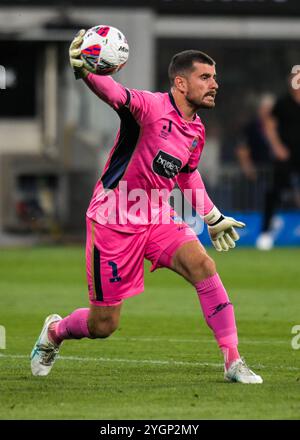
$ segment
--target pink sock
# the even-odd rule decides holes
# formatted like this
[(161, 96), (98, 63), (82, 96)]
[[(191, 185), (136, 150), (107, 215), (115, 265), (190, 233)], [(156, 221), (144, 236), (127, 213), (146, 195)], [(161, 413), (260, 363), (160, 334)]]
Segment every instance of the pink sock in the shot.
[(237, 346), (232, 347), (228, 347), (222, 346), (220, 347), (222, 351), (224, 356), (224, 360), (226, 369), (228, 369), (232, 362), (233, 362), (238, 359), (240, 359), (240, 357)]
[(74, 311), (71, 314), (60, 321), (58, 321), (50, 325), (48, 333), (49, 337), (52, 341), (58, 345), (65, 339), (80, 339), (86, 337), (91, 338), (91, 336), (88, 327), (88, 322), (89, 308), (82, 308)]
[(216, 274), (200, 282), (195, 285), (202, 309), (206, 321), (208, 325), (212, 330), (220, 348), (224, 354), (224, 358), (226, 369), (235, 360), (240, 358), (237, 347), (238, 343), (237, 331), (236, 326), (233, 306), (230, 302), (226, 291), (218, 274)]

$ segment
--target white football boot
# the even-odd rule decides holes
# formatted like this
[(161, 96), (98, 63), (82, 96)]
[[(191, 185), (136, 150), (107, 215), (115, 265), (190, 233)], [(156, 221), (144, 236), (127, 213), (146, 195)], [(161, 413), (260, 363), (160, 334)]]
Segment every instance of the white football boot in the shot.
[(261, 376), (257, 375), (248, 367), (243, 359), (238, 359), (231, 364), (227, 371), (225, 367), (224, 380), (231, 382), (237, 382), (247, 384), (260, 384), (264, 382)]
[(30, 358), (31, 358), (31, 371), (34, 376), (44, 376), (48, 375), (55, 361), (59, 351), (59, 346), (51, 342), (48, 337), (48, 329), (50, 324), (56, 321), (63, 320), (60, 316), (56, 314), (52, 314), (46, 318), (40, 335), (32, 350)]

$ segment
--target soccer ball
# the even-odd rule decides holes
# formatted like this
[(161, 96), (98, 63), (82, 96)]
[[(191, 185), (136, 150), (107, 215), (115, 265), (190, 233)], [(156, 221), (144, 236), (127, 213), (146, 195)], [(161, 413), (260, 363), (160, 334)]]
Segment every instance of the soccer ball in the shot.
[(91, 72), (100, 75), (111, 75), (117, 72), (126, 64), (129, 54), (129, 47), (125, 36), (117, 29), (113, 27), (104, 25), (97, 25), (86, 31), (81, 48), (81, 57), (84, 62), (85, 68)]

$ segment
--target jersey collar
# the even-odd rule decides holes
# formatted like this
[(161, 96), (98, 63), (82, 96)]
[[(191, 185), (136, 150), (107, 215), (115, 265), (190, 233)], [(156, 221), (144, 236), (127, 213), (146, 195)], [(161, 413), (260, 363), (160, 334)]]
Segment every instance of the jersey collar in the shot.
[[(176, 104), (173, 96), (170, 90), (169, 93), (168, 93), (170, 101), (172, 105), (176, 111), (178, 115), (182, 118), (183, 118), (182, 114), (178, 108)], [(190, 122), (195, 121), (195, 120), (197, 116), (198, 115), (194, 114), (193, 118), (194, 119)]]

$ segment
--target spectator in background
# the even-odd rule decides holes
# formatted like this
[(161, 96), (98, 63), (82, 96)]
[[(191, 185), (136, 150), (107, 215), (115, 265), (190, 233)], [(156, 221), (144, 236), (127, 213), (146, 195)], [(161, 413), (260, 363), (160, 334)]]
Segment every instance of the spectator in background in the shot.
[(257, 247), (262, 250), (269, 250), (273, 247), (274, 239), (271, 229), (271, 221), (276, 208), (281, 198), (283, 190), (292, 186), (300, 176), (300, 83), (297, 87), (295, 75), (289, 75), (289, 86), (288, 93), (278, 99), (265, 122), (265, 128), (266, 136), (269, 142), (274, 160), (273, 163), (273, 183), (266, 195), (263, 219), (262, 231), (257, 240)]
[(241, 168), (245, 177), (251, 181), (256, 181), (258, 176), (258, 168), (270, 162), (270, 146), (265, 133), (265, 122), (271, 111), (274, 103), (274, 101), (271, 95), (263, 95), (260, 100), (255, 117), (243, 127), (241, 138), (236, 147), (236, 154)]

